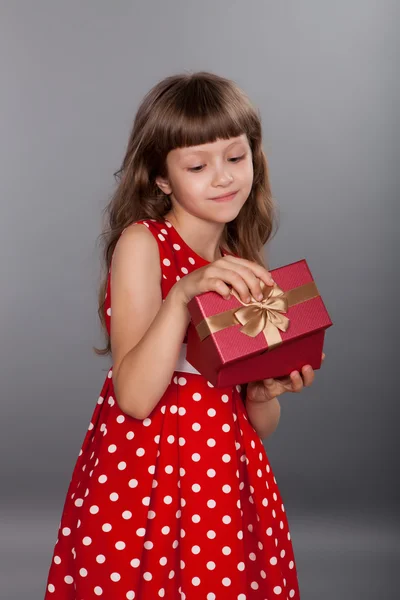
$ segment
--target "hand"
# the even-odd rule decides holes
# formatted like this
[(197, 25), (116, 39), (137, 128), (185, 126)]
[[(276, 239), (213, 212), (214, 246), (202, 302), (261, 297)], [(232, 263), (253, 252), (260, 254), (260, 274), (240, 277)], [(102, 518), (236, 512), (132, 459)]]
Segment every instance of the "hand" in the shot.
[[(248, 383), (246, 400), (253, 402), (267, 402), (280, 395), (286, 392), (291, 392), (298, 393), (305, 387), (310, 387), (314, 380), (315, 373), (310, 365), (305, 365), (302, 369), (301, 375), (298, 371), (293, 371), (290, 376), (276, 379), (265, 379)], [(322, 353), (322, 363), (325, 358), (325, 353)]]
[(229, 286), (233, 287), (244, 303), (249, 303), (251, 299), (250, 296), (256, 299), (261, 300), (263, 296), (261, 286), (261, 280), (266, 285), (272, 287), (274, 284), (271, 274), (262, 266), (257, 263), (248, 260), (233, 256), (227, 255), (203, 267), (197, 269), (181, 278), (173, 287), (177, 291), (178, 295), (185, 305), (195, 296), (210, 291), (216, 292), (226, 299), (230, 298), (231, 290)]

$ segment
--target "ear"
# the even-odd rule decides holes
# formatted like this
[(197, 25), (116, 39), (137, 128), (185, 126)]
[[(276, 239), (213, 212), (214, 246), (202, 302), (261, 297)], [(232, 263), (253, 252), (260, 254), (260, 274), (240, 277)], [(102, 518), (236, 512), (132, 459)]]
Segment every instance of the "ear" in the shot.
[(169, 182), (167, 178), (165, 178), (158, 176), (155, 181), (158, 186), (164, 194), (169, 195), (172, 193), (172, 189)]

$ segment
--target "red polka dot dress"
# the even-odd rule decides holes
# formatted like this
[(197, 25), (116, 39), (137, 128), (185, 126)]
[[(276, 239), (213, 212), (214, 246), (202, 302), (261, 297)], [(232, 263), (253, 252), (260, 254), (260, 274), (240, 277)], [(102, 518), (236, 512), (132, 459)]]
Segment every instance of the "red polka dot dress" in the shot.
[[(299, 592), (295, 561), (284, 505), (261, 440), (248, 420), (240, 394), (240, 386), (215, 389), (201, 374), (190, 368), (183, 357), (171, 378), (170, 384), (149, 417), (141, 421), (124, 414), (115, 400), (111, 368), (106, 378), (74, 468), (66, 498), (47, 581), (45, 600), (156, 600), (162, 597), (171, 600), (299, 600)], [(162, 273), (162, 294), (164, 299), (177, 279), (208, 263), (188, 246), (170, 222), (147, 219), (136, 222), (148, 227), (158, 243)], [(105, 310), (109, 330), (111, 294), (109, 277)]]

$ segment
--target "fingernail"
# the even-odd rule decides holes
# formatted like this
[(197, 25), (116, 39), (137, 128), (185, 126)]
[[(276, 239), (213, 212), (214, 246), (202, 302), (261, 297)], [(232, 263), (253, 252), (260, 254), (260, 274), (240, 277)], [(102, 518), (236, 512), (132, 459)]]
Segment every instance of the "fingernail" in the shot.
[(257, 295), (257, 300), (261, 301), (263, 298), (263, 294), (261, 293)]

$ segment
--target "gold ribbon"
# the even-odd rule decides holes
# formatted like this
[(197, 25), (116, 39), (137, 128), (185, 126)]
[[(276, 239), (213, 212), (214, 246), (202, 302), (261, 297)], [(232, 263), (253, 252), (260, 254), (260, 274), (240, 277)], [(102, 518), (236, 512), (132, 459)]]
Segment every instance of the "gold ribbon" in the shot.
[(196, 327), (199, 336), (201, 341), (213, 333), (234, 325), (241, 324), (239, 331), (251, 337), (255, 337), (262, 331), (268, 345), (268, 350), (271, 350), (282, 343), (280, 331), (287, 332), (290, 323), (289, 319), (285, 314), (290, 306), (303, 302), (320, 295), (314, 281), (285, 292), (275, 283), (273, 287), (268, 286), (261, 281), (260, 284), (263, 295), (263, 299), (259, 302), (252, 297), (250, 303), (244, 303), (233, 288), (232, 293), (242, 306), (232, 309), (204, 318)]

